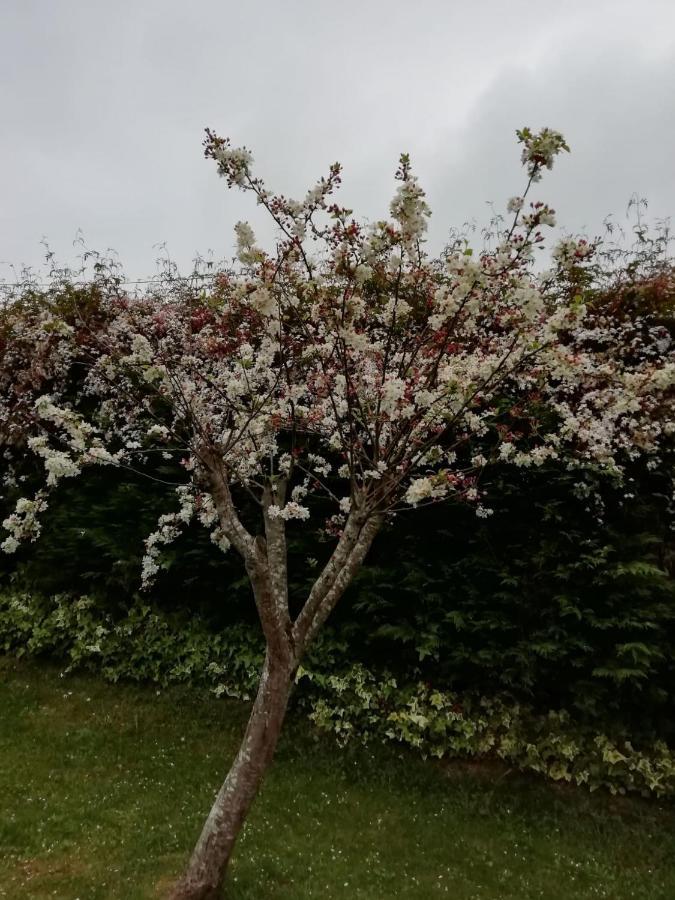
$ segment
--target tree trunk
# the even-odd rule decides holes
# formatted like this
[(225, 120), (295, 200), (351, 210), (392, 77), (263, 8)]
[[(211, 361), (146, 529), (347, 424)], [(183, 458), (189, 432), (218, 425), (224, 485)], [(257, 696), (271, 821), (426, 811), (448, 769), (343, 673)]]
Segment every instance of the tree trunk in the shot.
[(220, 896), (220, 888), (238, 835), (274, 755), (287, 707), (291, 686), (292, 669), (287, 663), (273, 660), (268, 650), (257, 695), (241, 746), (213, 805), (191, 858), (186, 872), (172, 892), (170, 900), (214, 900)]

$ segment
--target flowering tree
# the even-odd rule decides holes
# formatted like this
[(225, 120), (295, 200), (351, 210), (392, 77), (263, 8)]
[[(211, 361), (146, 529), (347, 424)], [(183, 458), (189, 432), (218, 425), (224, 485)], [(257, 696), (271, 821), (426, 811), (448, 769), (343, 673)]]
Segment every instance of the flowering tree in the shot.
[[(568, 238), (553, 250), (554, 269), (537, 277), (533, 272), (534, 249), (543, 241), (541, 229), (554, 224), (554, 211), (539, 201), (526, 206), (525, 197), (566, 145), (559, 133), (518, 131), (528, 181), (522, 196), (509, 201), (510, 224), (501, 229), (496, 247), (477, 256), (461, 241), (434, 260), (423, 251), (429, 208), (406, 155), (401, 156), (390, 220), (364, 225), (331, 199), (341, 180), (337, 164), (298, 202), (271, 193), (252, 171), (252, 155), (207, 131), (205, 150), (229, 185), (251, 193), (273, 218), (279, 233), (274, 253), (260, 248), (248, 223), (237, 223), (238, 265), (217, 275), (209, 292), (180, 282), (162, 283), (131, 297), (116, 279), (100, 279), (83, 299), (74, 291), (65, 304), (33, 291), (4, 306), (0, 325), (0, 434), (7, 462), (30, 451), (42, 460), (46, 478), (36, 495), (21, 498), (5, 523), (4, 551), (13, 552), (23, 538), (36, 539), (50, 489), (92, 464), (141, 469), (153, 452), (180, 460), (186, 478), (176, 489), (176, 509), (163, 515), (147, 542), (142, 578), (147, 584), (157, 571), (160, 551), (196, 518), (223, 550), (233, 547), (245, 564), (267, 646), (258, 692), (242, 744), (212, 807), (175, 898), (216, 897), (239, 831), (274, 754), (296, 671), (307, 648), (343, 594), (388, 518), (407, 508), (444, 501), (471, 503), (480, 517), (490, 515), (479, 476), (495, 460), (529, 468), (552, 458), (599, 467), (620, 477), (622, 461), (639, 453), (657, 454), (671, 408), (675, 366), (667, 346), (642, 334), (629, 359), (616, 355), (622, 325), (585, 329), (583, 304), (555, 287), (592, 257), (593, 244)], [(315, 529), (334, 542), (331, 553), (299, 609), (289, 604), (286, 529), (301, 526)]]

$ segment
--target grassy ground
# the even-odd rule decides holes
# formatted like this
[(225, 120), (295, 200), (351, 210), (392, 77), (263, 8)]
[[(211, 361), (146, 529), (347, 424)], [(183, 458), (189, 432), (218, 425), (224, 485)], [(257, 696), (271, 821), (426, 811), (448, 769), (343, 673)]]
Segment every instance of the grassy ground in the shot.
[[(304, 724), (291, 722), (273, 769), (238, 846), (227, 889), (228, 900), (297, 900), (343, 898), (441, 898), (488, 900), (542, 898), (642, 898), (675, 898), (675, 810), (647, 802), (618, 800), (555, 787), (489, 768), (476, 772), (453, 766), (443, 768), (386, 748), (340, 752), (330, 740), (316, 740)], [(242, 706), (179, 690), (166, 691), (109, 684), (87, 677), (59, 677), (58, 670), (0, 661), (0, 897), (14, 900), (52, 898), (88, 900), (158, 898), (184, 862), (241, 731), (246, 711)]]

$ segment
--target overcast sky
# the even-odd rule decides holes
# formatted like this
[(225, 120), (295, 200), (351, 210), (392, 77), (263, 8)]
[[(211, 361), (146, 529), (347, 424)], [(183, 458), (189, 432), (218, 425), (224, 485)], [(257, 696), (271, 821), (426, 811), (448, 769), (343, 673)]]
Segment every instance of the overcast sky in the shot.
[[(564, 133), (573, 150), (537, 188), (569, 230), (599, 232), (608, 212), (623, 222), (628, 200), (634, 192), (647, 199), (653, 218), (675, 215), (675, 0), (565, 0), (555, 4), (516, 0), (417, 0), (413, 3), (396, 0), (239, 0), (2, 0), (0, 7), (0, 81), (3, 133), (0, 145), (0, 261), (39, 265), (44, 236), (63, 262), (74, 259), (73, 239), (81, 228), (89, 247), (117, 249), (129, 278), (153, 273), (158, 244), (166, 242), (171, 256), (186, 268), (196, 252), (231, 257), (233, 222), (245, 217), (266, 238), (270, 238), (251, 199), (228, 191), (200, 148), (205, 125), (253, 150), (256, 170), (271, 188), (299, 198), (335, 159), (344, 163), (342, 202), (367, 219), (386, 215), (399, 152), (410, 151), (433, 211), (430, 247), (439, 249), (450, 227), (468, 220), (487, 221), (490, 200), (498, 210), (524, 185), (513, 131), (522, 125), (554, 127)], [(0, 275), (9, 279), (12, 271), (3, 264)]]

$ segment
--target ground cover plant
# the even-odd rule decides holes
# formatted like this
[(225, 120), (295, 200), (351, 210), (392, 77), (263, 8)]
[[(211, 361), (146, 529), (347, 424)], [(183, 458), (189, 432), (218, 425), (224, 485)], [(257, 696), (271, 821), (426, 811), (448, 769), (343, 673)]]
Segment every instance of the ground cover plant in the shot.
[[(226, 880), (227, 893), (236, 900), (309, 900), (454, 897), (460, 900), (606, 898), (613, 900), (666, 900), (675, 894), (675, 813), (672, 806), (556, 788), (498, 768), (441, 767), (383, 747), (339, 752), (292, 717), (272, 772), (244, 830)], [(162, 900), (184, 863), (186, 847), (207, 809), (209, 791), (217, 791), (223, 765), (235, 749), (248, 711), (242, 703), (207, 698), (193, 690), (111, 685), (91, 676), (61, 676), (57, 667), (2, 661), (0, 677), (0, 896), (17, 900), (60, 898)]]
[[(330, 199), (341, 178), (337, 165), (299, 203), (273, 194), (252, 174), (250, 153), (208, 132), (205, 149), (229, 184), (249, 191), (274, 219), (280, 236), (273, 254), (260, 249), (248, 224), (237, 225), (240, 268), (220, 274), (210, 291), (173, 279), (135, 297), (124, 293), (118, 279), (103, 271), (90, 292), (41, 293), (30, 286), (2, 310), (1, 430), (8, 457), (25, 458), (27, 448), (44, 463), (45, 485), (31, 496), (21, 496), (5, 524), (4, 550), (14, 553), (21, 540), (37, 538), (49, 490), (92, 464), (150, 471), (153, 454), (179, 460), (183, 477), (176, 487), (179, 511), (165, 513), (145, 545), (144, 580), (156, 575), (160, 551), (193, 518), (203, 523), (220, 549), (235, 548), (246, 568), (267, 647), (260, 685), (242, 745), (216, 799), (175, 897), (216, 897), (238, 834), (275, 752), (292, 685), (304, 655), (390, 519), (417, 506), (448, 501), (472, 505), (478, 516), (490, 517), (481, 478), (484, 469), (497, 462), (525, 470), (555, 459), (621, 479), (627, 464), (644, 455), (657, 466), (672, 419), (673, 352), (660, 332), (614, 319), (587, 327), (581, 295), (568, 290), (594, 249), (586, 240), (565, 240), (554, 249), (554, 272), (535, 276), (532, 262), (543, 228), (554, 223), (554, 212), (539, 200), (525, 208), (525, 196), (567, 144), (556, 131), (518, 132), (528, 181), (523, 196), (510, 200), (511, 224), (504, 227), (496, 247), (475, 257), (467, 246), (454, 246), (436, 260), (424, 254), (423, 239), (429, 210), (406, 156), (401, 157), (390, 220), (364, 227)], [(287, 538), (297, 526), (319, 535), (308, 593), (300, 598), (289, 596)]]
[[(656, 728), (640, 732), (607, 719), (586, 721), (563, 708), (543, 712), (504, 693), (482, 696), (476, 689), (459, 692), (441, 688), (419, 678), (397, 677), (390, 669), (348, 661), (337, 637), (324, 629), (296, 673), (291, 707), (345, 747), (357, 743), (391, 743), (411, 749), (426, 758), (504, 761), (513, 768), (589, 789), (662, 798), (675, 797), (675, 754)], [(0, 595), (0, 649), (15, 658), (51, 659), (62, 664), (64, 673), (86, 670), (114, 683), (128, 681), (165, 687), (178, 684), (209, 691), (217, 696), (249, 700), (254, 696), (264, 656), (264, 644), (256, 628), (239, 623), (213, 632), (202, 618), (166, 614), (144, 602), (132, 606), (122, 618), (104, 614), (92, 598), (64, 595), (42, 600), (19, 594)]]

